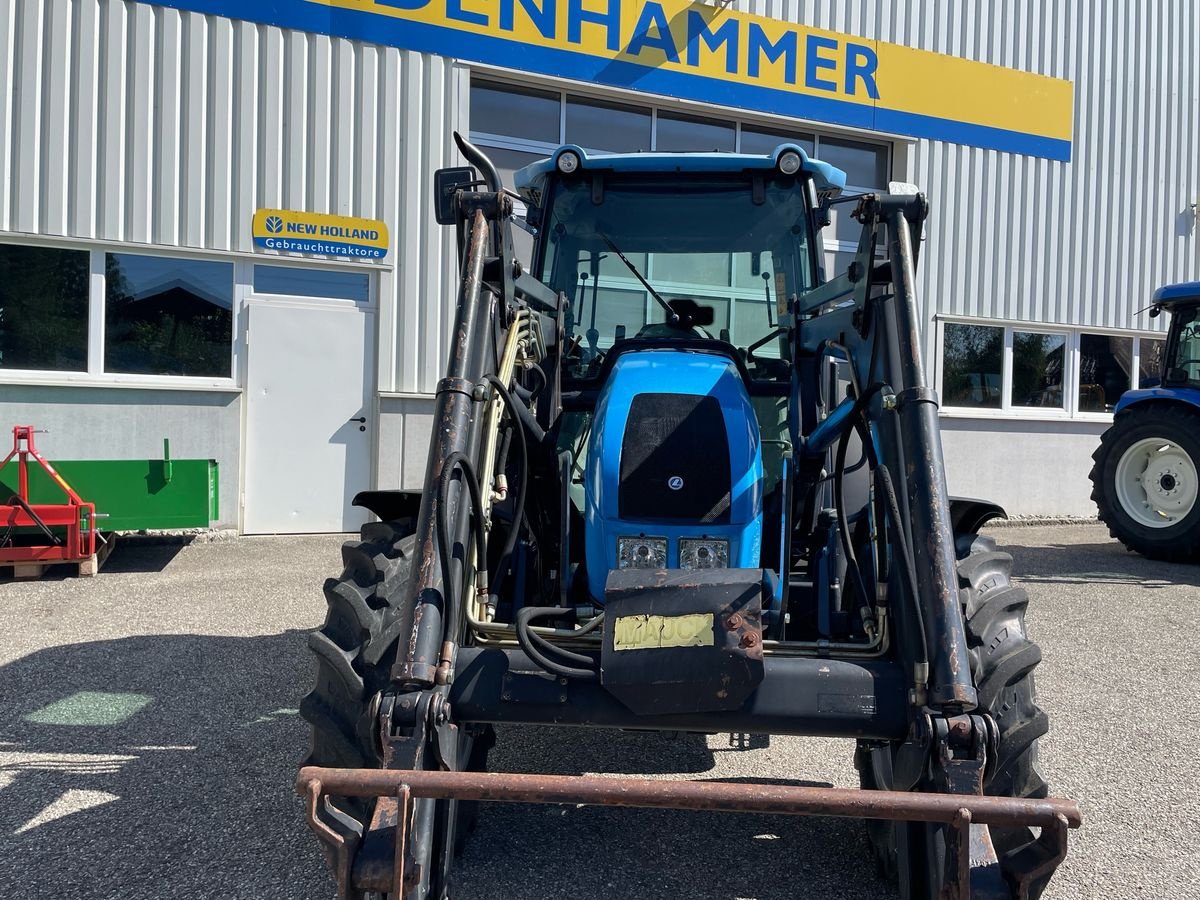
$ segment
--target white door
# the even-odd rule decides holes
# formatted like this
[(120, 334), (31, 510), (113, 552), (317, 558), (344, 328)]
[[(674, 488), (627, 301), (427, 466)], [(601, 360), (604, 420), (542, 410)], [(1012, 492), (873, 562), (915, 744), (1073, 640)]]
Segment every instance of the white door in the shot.
[(246, 458), (243, 494), (243, 531), (248, 534), (345, 532), (357, 530), (367, 519), (367, 512), (350, 504), (356, 493), (369, 487), (371, 432), (375, 424), (371, 401), (374, 335), (372, 310), (360, 304), (271, 298), (248, 300), (246, 403)]

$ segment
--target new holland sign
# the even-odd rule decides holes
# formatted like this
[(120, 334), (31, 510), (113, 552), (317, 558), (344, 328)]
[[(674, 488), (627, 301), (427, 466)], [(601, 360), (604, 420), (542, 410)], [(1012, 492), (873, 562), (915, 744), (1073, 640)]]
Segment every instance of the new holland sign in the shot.
[(298, 211), (270, 209), (259, 209), (252, 219), (252, 235), (255, 246), (269, 250), (342, 256), (360, 259), (381, 259), (386, 256), (388, 247), (388, 233), (386, 225), (381, 221)]
[(465, 60), (763, 112), (1064, 160), (1070, 160), (1073, 108), (1072, 82), (897, 45), (831, 32), (684, 0), (277, 0), (249, 3), (239, 0), (159, 0), (162, 5), (383, 44)]

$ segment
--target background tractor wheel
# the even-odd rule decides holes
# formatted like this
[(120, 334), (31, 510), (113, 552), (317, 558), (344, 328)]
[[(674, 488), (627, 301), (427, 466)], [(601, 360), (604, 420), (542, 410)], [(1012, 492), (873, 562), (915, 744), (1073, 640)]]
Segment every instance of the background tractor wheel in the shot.
[[(1032, 671), (1041, 660), (1041, 651), (1026, 635), (1024, 620), (1028, 599), (1025, 590), (1010, 583), (1011, 556), (997, 550), (991, 539), (968, 535), (958, 540), (960, 582), (966, 598), (964, 612), (971, 665), (979, 699), (978, 711), (990, 713), (999, 731), (998, 753), (984, 786), (986, 795), (1040, 799), (1047, 796), (1047, 784), (1037, 769), (1037, 742), (1048, 730), (1048, 716), (1037, 706)], [(895, 824), (868, 820), (868, 831), (884, 876), (899, 879), (902, 898), (937, 897), (943, 880), (939, 853), (934, 850), (938, 830), (912, 823)], [(876, 746), (860, 744), (857, 759), (863, 789), (890, 789), (891, 764), (900, 745)], [(999, 856), (1026, 843), (1035, 837), (1029, 828), (991, 828), (992, 841)], [(1046, 884), (1032, 884), (1030, 898), (1038, 898)]]
[(1200, 413), (1175, 404), (1139, 403), (1117, 415), (1093, 456), (1094, 464), (1090, 477), (1093, 484), (1092, 498), (1097, 504), (1100, 519), (1108, 526), (1110, 534), (1130, 549), (1151, 558), (1174, 561), (1200, 560), (1200, 476)]

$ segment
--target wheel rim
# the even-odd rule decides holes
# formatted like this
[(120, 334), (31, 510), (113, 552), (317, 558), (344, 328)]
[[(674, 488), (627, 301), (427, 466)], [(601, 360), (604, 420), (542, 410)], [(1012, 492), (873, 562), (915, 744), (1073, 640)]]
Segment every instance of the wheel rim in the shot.
[(1148, 438), (1136, 442), (1122, 454), (1116, 468), (1116, 492), (1123, 510), (1138, 524), (1152, 528), (1168, 528), (1178, 524), (1190, 513), (1196, 504), (1198, 489), (1197, 468), (1191, 457), (1179, 444), (1164, 438)]

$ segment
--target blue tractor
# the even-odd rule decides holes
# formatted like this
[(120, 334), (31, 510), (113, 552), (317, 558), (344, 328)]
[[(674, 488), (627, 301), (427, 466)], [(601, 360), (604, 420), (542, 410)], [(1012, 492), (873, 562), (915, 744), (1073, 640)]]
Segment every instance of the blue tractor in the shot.
[[(924, 380), (914, 282), (926, 202), (918, 192), (841, 197), (846, 175), (787, 143), (764, 155), (705, 153), (594, 155), (570, 145), (517, 173), (512, 192), (480, 149), (457, 138), (468, 165), (435, 173), (437, 220), (455, 228), (461, 271), (450, 356), (437, 392), (425, 489), (421, 493), (373, 492), (358, 499), (380, 517), (344, 550), (345, 572), (326, 583), (327, 620), (311, 638), (319, 675), (300, 711), (313, 727), (312, 751), (297, 783), (338, 878), (340, 896), (441, 900), (452, 893), (453, 859), (480, 801), (579, 803), (865, 817), (880, 867), (898, 879), (903, 897), (1037, 897), (1066, 851), (1067, 829), (1081, 823), (1075, 803), (1049, 799), (1036, 749), (1049, 724), (1036, 702), (1032, 673), (1041, 655), (1024, 630), (1026, 593), (1009, 580), (1010, 557), (968, 530), (990, 511), (970, 504), (954, 512), (945, 487), (936, 398)], [(750, 735), (818, 735), (853, 740), (862, 789), (486, 772), (493, 741), (524, 725), (562, 726), (590, 741), (613, 729)], [(838, 204), (862, 226), (857, 254), (845, 273), (827, 277), (821, 235)], [(532, 235), (532, 264), (523, 266), (513, 248), (518, 226)]]
[(1106, 431), (1095, 454), (1091, 479), (1099, 516), (1113, 535), (1130, 549), (1151, 558), (1174, 561), (1200, 561), (1200, 385), (1200, 281), (1163, 286), (1154, 293), (1150, 315), (1156, 317), (1167, 311), (1171, 318), (1158, 386), (1125, 392), (1115, 407), (1113, 425)]

